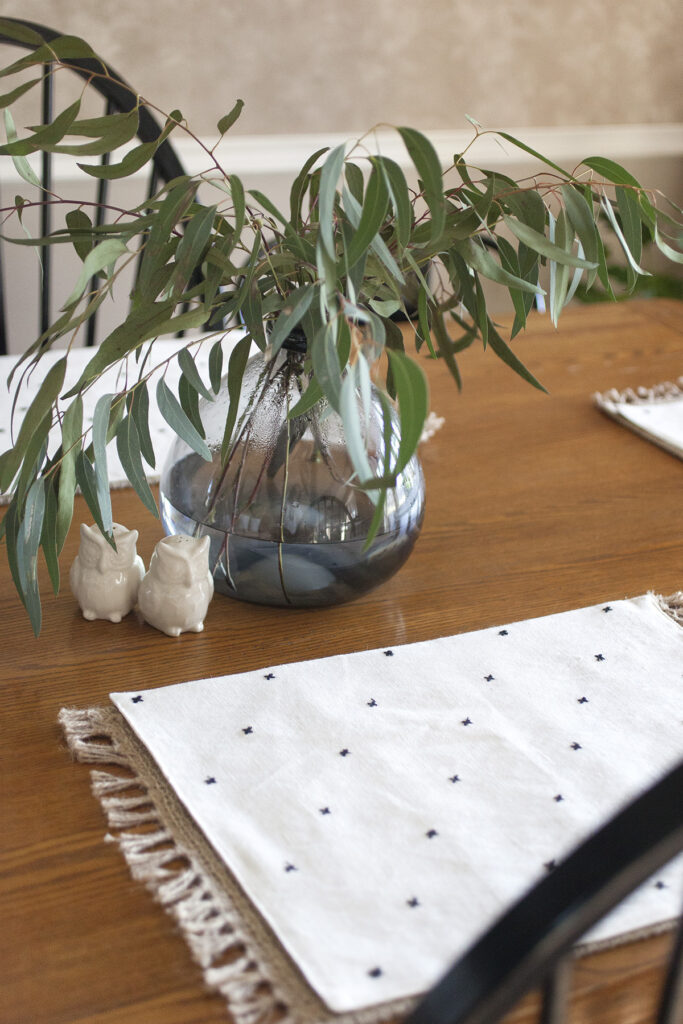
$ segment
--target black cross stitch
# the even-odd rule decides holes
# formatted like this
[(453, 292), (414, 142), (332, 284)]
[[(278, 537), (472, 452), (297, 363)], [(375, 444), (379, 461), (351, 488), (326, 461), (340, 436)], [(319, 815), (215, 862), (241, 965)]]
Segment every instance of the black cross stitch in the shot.
[(562, 802), (564, 799), (562, 795), (563, 794), (558, 794), (553, 797), (555, 802)]
[(253, 734), (253, 728), (250, 726), (243, 728), (242, 731), (244, 735), (249, 735)]
[(329, 815), (331, 812), (329, 807), (324, 807), (319, 809), (319, 813), (322, 815)]
[(384, 655), (388, 657), (394, 656), (393, 655), (393, 650), (389, 649), (384, 651)]
[(134, 702), (132, 703), (138, 703), (143, 702), (143, 698), (140, 694), (130, 699)]
[(657, 889), (661, 890), (665, 888), (667, 888), (666, 884), (660, 880), (661, 881), (657, 881), (654, 885)]
[(425, 834), (427, 838), (431, 839), (437, 836), (438, 836), (438, 832), (434, 829), (429, 829)]
[(346, 757), (350, 752), (348, 748), (343, 748), (343, 749), (339, 751), (339, 755), (343, 757)]
[(376, 700), (372, 698), (367, 702), (367, 706), (370, 707), (374, 707), (378, 706)]
[(461, 725), (462, 723), (464, 726), (468, 726), (472, 724), (472, 720), (468, 717), (462, 721)]
[(414, 908), (420, 906), (420, 905), (419, 901), (417, 897), (413, 897), (406, 901), (406, 902), (409, 907)]
[(574, 741), (571, 745), (571, 749), (576, 750), (582, 749), (581, 745), (578, 742)]
[(594, 656), (596, 661), (601, 662), (605, 661), (606, 660), (604, 655), (600, 653)]
[(449, 781), (452, 783), (456, 783), (460, 781), (460, 779), (459, 775), (455, 774), (454, 776), (449, 777)]
[(375, 978), (379, 978), (383, 973), (381, 967), (374, 967), (367, 972), (370, 977)]
[(500, 630), (498, 634), (500, 636), (506, 636), (508, 635), (508, 631), (505, 629), (501, 630)]
[(284, 870), (288, 873), (297, 871), (297, 869), (293, 864), (289, 863), (287, 863)]
[(275, 675), (272, 673), (268, 673), (264, 675), (264, 679), (269, 680), (275, 679)]
[(205, 784), (209, 785), (212, 784), (216, 784), (216, 781), (215, 777), (211, 776), (205, 779)]
[(495, 677), (491, 674), (489, 674), (484, 677), (484, 679), (489, 682), (491, 681), (494, 681)]
[(602, 611), (605, 613), (611, 612), (613, 610), (611, 606), (608, 605), (608, 606), (603, 607)]
[(584, 704), (589, 702), (588, 698), (584, 696), (581, 696), (583, 697), (577, 699), (577, 703)]

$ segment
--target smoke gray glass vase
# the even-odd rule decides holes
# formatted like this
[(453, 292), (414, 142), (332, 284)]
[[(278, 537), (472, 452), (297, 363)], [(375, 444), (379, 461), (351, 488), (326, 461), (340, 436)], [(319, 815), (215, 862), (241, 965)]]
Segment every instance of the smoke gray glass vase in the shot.
[[(276, 606), (319, 607), (351, 600), (388, 580), (408, 558), (419, 533), (424, 515), (424, 479), (418, 456), (414, 456), (387, 492), (379, 528), (369, 547), (366, 543), (376, 507), (368, 494), (356, 485), (341, 418), (323, 400), (299, 418), (287, 417), (308, 386), (303, 354), (284, 348), (269, 362), (260, 354), (249, 360), (244, 374), (238, 411), (225, 465), (221, 464), (221, 447), (231, 399), (225, 379), (214, 402), (200, 400), (200, 411), (213, 461), (207, 462), (177, 437), (163, 468), (160, 481), (161, 518), (166, 532), (210, 537), (210, 563), (216, 590), (237, 599)], [(384, 465), (382, 404), (374, 389), (367, 419), (358, 395), (358, 410), (373, 472)], [(393, 433), (391, 459), (395, 462), (398, 441)]]

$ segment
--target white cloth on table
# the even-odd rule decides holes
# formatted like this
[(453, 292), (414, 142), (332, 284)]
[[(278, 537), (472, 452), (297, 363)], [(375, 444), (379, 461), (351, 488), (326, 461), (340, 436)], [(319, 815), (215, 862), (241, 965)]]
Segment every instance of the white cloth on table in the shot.
[[(204, 834), (325, 1004), (338, 1013), (424, 992), (494, 918), (584, 838), (675, 763), (683, 752), (683, 629), (651, 594), (436, 640), (285, 665), (136, 692), (110, 695)], [(679, 861), (662, 871), (590, 936), (602, 940), (673, 918), (679, 911), (683, 866)]]

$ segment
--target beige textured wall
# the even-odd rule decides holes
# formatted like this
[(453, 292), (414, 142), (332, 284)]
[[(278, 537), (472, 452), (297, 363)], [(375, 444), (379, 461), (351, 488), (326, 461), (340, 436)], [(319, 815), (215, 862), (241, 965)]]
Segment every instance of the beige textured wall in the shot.
[(467, 112), (489, 127), (544, 125), (666, 122), (683, 121), (680, 44), (683, 33), (683, 5), (672, 0), (494, 0), (175, 0), (118, 0), (85, 4), (80, 0), (19, 0), (3, 4), (3, 13), (35, 20), (84, 37), (146, 97), (166, 110), (179, 107), (199, 134), (213, 134), (217, 120), (240, 96), (248, 104), (235, 131), (250, 134), (305, 132), (359, 132), (379, 122), (402, 123), (425, 129), (462, 127)]

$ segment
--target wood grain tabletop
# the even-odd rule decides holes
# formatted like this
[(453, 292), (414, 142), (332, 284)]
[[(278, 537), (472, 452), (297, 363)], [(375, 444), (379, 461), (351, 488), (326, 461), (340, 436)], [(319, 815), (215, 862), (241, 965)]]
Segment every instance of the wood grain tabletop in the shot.
[[(115, 845), (102, 841), (107, 827), (90, 790), (87, 768), (71, 763), (56, 722), (60, 708), (104, 704), (111, 690), (143, 688), (314, 657), (418, 641), (652, 591), (668, 594), (683, 587), (683, 464), (613, 421), (592, 406), (593, 392), (676, 380), (683, 372), (683, 303), (641, 300), (568, 309), (557, 332), (545, 316), (535, 316), (513, 349), (550, 392), (537, 392), (482, 348), (462, 354), (463, 392), (459, 394), (443, 366), (423, 361), (430, 383), (432, 408), (446, 422), (420, 450), (427, 482), (427, 510), (423, 532), (409, 561), (391, 581), (355, 602), (324, 610), (283, 610), (238, 603), (218, 594), (210, 606), (204, 633), (168, 638), (130, 615), (120, 624), (84, 621), (68, 587), (68, 569), (78, 548), (78, 523), (91, 519), (80, 497), (62, 560), (62, 592), (55, 598), (43, 571), (44, 624), (36, 640), (11, 583), (4, 550), (0, 558), (0, 662), (2, 817), (0, 856), (0, 1024), (217, 1024), (228, 1019), (222, 999), (204, 990), (199, 971), (170, 919), (131, 877)], [(669, 938), (665, 936), (585, 958), (576, 970), (572, 1021), (588, 1024), (644, 1024), (652, 1019), (652, 1001)], [(114, 519), (140, 531), (138, 549), (147, 564), (162, 528), (128, 489), (113, 492)], [(508, 1019), (519, 1024), (535, 1019), (533, 995)]]

